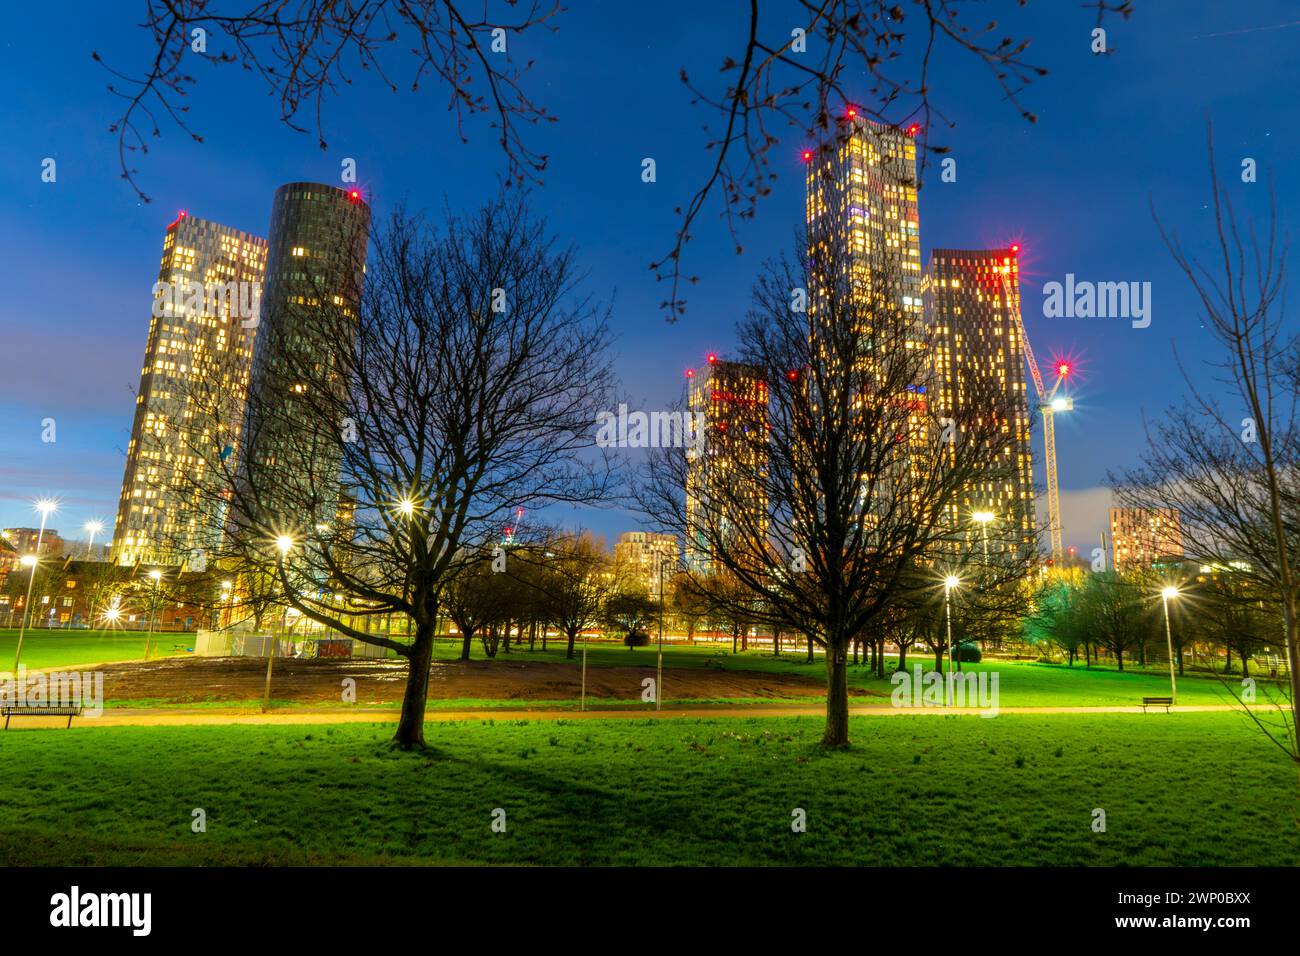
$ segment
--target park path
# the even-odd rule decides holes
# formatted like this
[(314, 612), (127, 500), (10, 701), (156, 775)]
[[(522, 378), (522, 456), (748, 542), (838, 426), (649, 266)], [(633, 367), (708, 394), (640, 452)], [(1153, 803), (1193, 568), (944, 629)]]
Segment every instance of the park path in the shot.
[[(73, 727), (224, 725), (258, 724), (269, 725), (369, 723), (396, 723), (398, 709), (368, 707), (320, 709), (282, 707), (265, 714), (256, 708), (150, 709), (109, 709), (97, 718), (85, 717), (74, 719)], [(567, 710), (505, 709), (427, 710), (426, 721), (496, 720), (501, 721), (525, 720), (530, 721), (599, 719), (748, 718), (824, 716), (825, 707), (815, 706), (776, 706), (667, 708), (658, 712), (646, 709)], [(979, 719), (983, 711), (972, 708), (899, 708), (877, 705), (850, 707), (850, 716), (889, 717), (912, 716), (961, 716)], [(1047, 706), (1043, 707), (1002, 707), (997, 714), (1066, 715), (1143, 714), (1141, 706)], [(16, 717), (12, 730), (66, 727), (66, 718)], [(1241, 704), (1175, 706), (1170, 714), (1245, 711)], [(1162, 710), (1151, 710), (1151, 717), (1166, 716)]]

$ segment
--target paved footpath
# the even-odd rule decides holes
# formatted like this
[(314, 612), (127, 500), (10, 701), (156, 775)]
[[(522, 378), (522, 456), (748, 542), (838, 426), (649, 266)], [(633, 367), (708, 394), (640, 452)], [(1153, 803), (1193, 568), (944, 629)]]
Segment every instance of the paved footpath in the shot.
[[(278, 707), (264, 714), (257, 707), (192, 709), (174, 708), (108, 709), (99, 718), (74, 718), (73, 728), (135, 726), (173, 726), (192, 725), (396, 723), (398, 708), (363, 707), (322, 709)], [(447, 710), (431, 709), (426, 712), (426, 721), (490, 720), (505, 721), (521, 720), (540, 721), (599, 719), (628, 719), (717, 718), (824, 717), (825, 709), (820, 706), (775, 706), (666, 708), (658, 712), (651, 709), (541, 710), (515, 709)], [(978, 718), (985, 712), (974, 708), (898, 708), (882, 705), (850, 707), (851, 717), (960, 716)], [(1111, 714), (1143, 714), (1141, 706), (1003, 707), (997, 714), (1063, 714), (1086, 715)], [(15, 717), (11, 730), (62, 728), (68, 723), (65, 717)], [(1241, 705), (1194, 705), (1172, 707), (1171, 714), (1245, 711)], [(1165, 716), (1163, 710), (1152, 710), (1151, 717)]]

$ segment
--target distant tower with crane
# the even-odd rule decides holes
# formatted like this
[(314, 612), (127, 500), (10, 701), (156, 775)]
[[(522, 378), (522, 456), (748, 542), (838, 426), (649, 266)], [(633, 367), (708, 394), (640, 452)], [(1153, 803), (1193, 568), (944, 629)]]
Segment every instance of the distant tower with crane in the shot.
[(1017, 289), (1016, 248), (979, 250), (933, 249), (924, 285), (926, 313), (930, 329), (929, 342), (938, 384), (937, 415), (958, 419), (973, 395), (1001, 394), (1006, 397), (1007, 419), (1002, 423), (1007, 439), (983, 477), (972, 483), (952, 506), (954, 525), (997, 542), (997, 546), (1034, 554), (1037, 539), (1034, 501), (1030, 423), (1022, 349), (1023, 333), (1018, 310), (1019, 298), (1008, 293), (1008, 286)]
[(1005, 300), (1014, 319), (1020, 342), (1033, 379), (1038, 410), (1043, 418), (1044, 454), (1048, 503), (1048, 525), (1051, 557), (1054, 568), (1064, 567), (1064, 552), (1057, 461), (1054, 417), (1056, 413), (1073, 410), (1073, 399), (1061, 391), (1073, 371), (1069, 362), (1063, 359), (1056, 361), (1053, 370), (1056, 376), (1050, 391), (1046, 388), (1036, 357), (1024, 329), (1019, 288), (1018, 257), (1019, 245), (1009, 246), (1009, 261), (1003, 264), (1000, 275)]

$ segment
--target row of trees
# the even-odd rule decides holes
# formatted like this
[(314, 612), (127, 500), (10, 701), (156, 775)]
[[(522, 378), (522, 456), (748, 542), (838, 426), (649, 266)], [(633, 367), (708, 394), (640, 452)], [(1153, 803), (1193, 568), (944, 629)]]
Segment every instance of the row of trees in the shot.
[(1056, 581), (1044, 587), (1035, 598), (1035, 609), (1026, 622), (1025, 634), (1031, 644), (1045, 644), (1057, 648), (1071, 666), (1079, 660), (1090, 666), (1104, 651), (1121, 671), (1135, 662), (1144, 667), (1150, 659), (1167, 661), (1171, 645), (1179, 674), (1184, 673), (1187, 650), (1197, 647), (1222, 658), (1222, 672), (1249, 676), (1251, 659), (1282, 647), (1284, 632), (1281, 610), (1274, 595), (1261, 590), (1248, 578), (1232, 567), (1207, 571), (1187, 581), (1168, 605), (1170, 627), (1166, 630), (1161, 591), (1170, 578), (1152, 569), (1086, 574), (1075, 580)]

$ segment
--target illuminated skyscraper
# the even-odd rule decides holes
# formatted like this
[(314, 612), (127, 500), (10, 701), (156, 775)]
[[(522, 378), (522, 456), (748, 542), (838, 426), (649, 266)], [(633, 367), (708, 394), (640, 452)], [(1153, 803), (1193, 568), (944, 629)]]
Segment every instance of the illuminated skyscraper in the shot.
[(261, 237), (182, 213), (166, 230), (118, 510), (114, 525), (111, 559), (119, 563), (195, 564), (221, 533), (224, 514), (214, 482), (221, 480), (210, 466), (213, 452), (226, 461), (238, 446), (255, 337), (267, 246)]
[(654, 600), (660, 600), (660, 579), (667, 580), (677, 570), (680, 561), (678, 539), (672, 534), (636, 531), (623, 533), (615, 543), (614, 554), (616, 567), (626, 571), (645, 585), (646, 593)]
[[(301, 182), (282, 185), (274, 195), (270, 227), (262, 317), (249, 388), (249, 407), (244, 477), (255, 477), (260, 514), (256, 522), (276, 521), (286, 529), (307, 523), (326, 523), (337, 519), (342, 489), (326, 494), (325, 486), (337, 479), (340, 463), (337, 442), (312, 440), (322, 426), (334, 431), (355, 428), (355, 423), (315, 421), (310, 395), (296, 400), (308, 387), (297, 379), (295, 369), (311, 368), (314, 381), (328, 381), (358, 317), (370, 224), (370, 209), (358, 190)], [(319, 498), (312, 513), (311, 497)]]
[[(853, 117), (846, 119), (842, 137), (832, 144), (829, 153), (807, 153), (806, 212), (810, 253), (815, 261), (841, 261), (841, 268), (850, 268), (853, 292), (863, 297), (860, 314), (878, 316), (880, 327), (900, 328), (912, 323), (920, 333), (922, 318), (922, 283), (917, 195), (916, 144), (910, 132)], [(810, 308), (816, 308), (820, 290), (810, 290)], [(872, 330), (863, 329), (864, 339)]]
[(937, 415), (952, 420), (960, 432), (962, 421), (990, 406), (1004, 419), (999, 424), (1005, 439), (983, 478), (967, 488), (962, 499), (951, 506), (953, 526), (981, 534), (976, 524), (989, 521), (996, 527), (982, 529), (1004, 547), (1034, 549), (1036, 543), (1029, 410), (1024, 367), (1025, 361), (1014, 310), (1019, 307), (1019, 284), (1016, 251), (1010, 248), (987, 250), (934, 249), (925, 283)]
[(1176, 509), (1112, 508), (1109, 514), (1110, 526), (1114, 555), (1114, 570), (1121, 572), (1150, 566), (1157, 561), (1183, 557), (1183, 547), (1180, 512)]
[[(687, 458), (686, 516), (690, 534), (686, 549), (687, 567), (698, 572), (709, 572), (709, 539), (724, 538), (739, 524), (757, 538), (757, 531), (766, 527), (767, 492), (760, 480), (767, 458), (767, 384), (761, 369), (744, 363), (723, 361), (711, 355), (702, 370), (689, 372), (688, 411), (704, 424), (704, 441), (701, 450)], [(741, 523), (731, 510), (739, 507), (750, 513)]]

